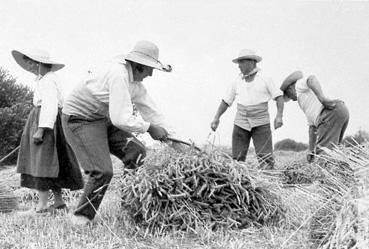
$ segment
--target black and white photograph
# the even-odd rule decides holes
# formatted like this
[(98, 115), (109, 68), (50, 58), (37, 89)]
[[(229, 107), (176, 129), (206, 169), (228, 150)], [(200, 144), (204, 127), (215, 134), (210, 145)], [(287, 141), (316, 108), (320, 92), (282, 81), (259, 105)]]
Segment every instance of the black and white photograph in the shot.
[(328, 249), (369, 249), (369, 0), (130, 0), (0, 0), (0, 249)]

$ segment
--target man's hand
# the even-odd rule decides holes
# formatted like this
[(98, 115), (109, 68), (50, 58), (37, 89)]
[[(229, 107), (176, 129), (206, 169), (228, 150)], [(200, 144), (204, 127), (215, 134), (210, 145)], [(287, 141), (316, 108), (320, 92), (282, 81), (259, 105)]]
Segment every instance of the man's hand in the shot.
[(329, 110), (331, 110), (335, 108), (336, 104), (336, 100), (332, 100), (325, 97), (321, 100), (321, 102), (324, 107), (325, 108)]
[(219, 126), (220, 120), (218, 119), (214, 119), (211, 123), (211, 129), (214, 131), (216, 131), (217, 127)]
[(311, 163), (314, 161), (315, 157), (315, 153), (311, 151), (308, 151), (307, 156), (307, 160), (310, 164)]
[(282, 117), (283, 116), (277, 115), (274, 121), (274, 129), (277, 129), (283, 126), (283, 122)]
[(159, 126), (152, 124), (150, 124), (150, 126), (148, 130), (148, 132), (153, 139), (156, 140), (162, 141), (166, 141), (168, 136), (168, 132), (163, 128)]
[(32, 137), (33, 138), (33, 142), (36, 144), (41, 144), (43, 142), (44, 128), (38, 128), (37, 130)]

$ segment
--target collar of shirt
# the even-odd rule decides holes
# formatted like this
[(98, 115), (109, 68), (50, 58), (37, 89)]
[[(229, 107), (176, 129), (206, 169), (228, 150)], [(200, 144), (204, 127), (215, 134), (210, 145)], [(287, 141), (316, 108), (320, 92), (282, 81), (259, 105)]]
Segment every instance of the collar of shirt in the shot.
[(256, 67), (256, 68), (253, 69), (249, 74), (243, 75), (242, 73), (240, 74), (242, 79), (243, 80), (244, 80), (249, 77), (259, 72), (260, 70), (260, 69)]
[(39, 73), (36, 77), (35, 75), (34, 81), (36, 81), (36, 82), (40, 80), (42, 77)]

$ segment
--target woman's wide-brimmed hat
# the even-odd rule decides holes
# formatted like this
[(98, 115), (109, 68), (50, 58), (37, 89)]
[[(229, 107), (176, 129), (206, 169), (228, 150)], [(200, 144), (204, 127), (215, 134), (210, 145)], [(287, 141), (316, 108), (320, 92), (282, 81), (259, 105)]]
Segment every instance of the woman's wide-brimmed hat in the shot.
[(165, 65), (163, 64), (158, 60), (159, 56), (159, 50), (157, 46), (153, 43), (149, 41), (141, 41), (137, 42), (133, 49), (127, 55), (123, 55), (119, 56), (126, 60), (135, 62), (144, 65), (163, 71), (168, 72), (170, 72), (172, 69), (170, 65)]
[(240, 50), (238, 57), (232, 60), (232, 62), (237, 63), (240, 61), (238, 60), (246, 59), (255, 60), (256, 62), (260, 62), (262, 59), (262, 57), (257, 55), (255, 52), (255, 51), (248, 49), (244, 49)]
[(289, 86), (297, 81), (302, 78), (303, 78), (303, 73), (300, 71), (294, 71), (294, 72), (287, 76), (287, 77), (282, 83), (280, 89), (284, 92), (288, 87)]
[(24, 56), (26, 56), (35, 61), (38, 62), (45, 64), (52, 64), (51, 71), (56, 71), (62, 69), (65, 65), (61, 63), (57, 62), (56, 62), (50, 58), (50, 56), (48, 52), (43, 50), (21, 51), (17, 50), (12, 50), (12, 55), (18, 64), (24, 69), (28, 71), (28, 67), (25, 59)]

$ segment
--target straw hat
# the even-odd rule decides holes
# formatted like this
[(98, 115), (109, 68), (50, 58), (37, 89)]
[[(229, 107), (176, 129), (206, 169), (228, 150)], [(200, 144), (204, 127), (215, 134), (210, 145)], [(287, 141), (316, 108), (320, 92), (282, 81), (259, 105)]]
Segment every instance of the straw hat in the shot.
[(15, 50), (12, 50), (12, 55), (18, 64), (24, 69), (28, 71), (28, 67), (26, 62), (24, 58), (24, 55), (28, 57), (37, 62), (39, 62), (45, 64), (51, 64), (52, 66), (51, 71), (55, 71), (59, 70), (65, 66), (65, 65), (54, 61), (50, 59), (50, 56), (48, 52), (43, 50), (35, 50), (27, 52)]
[(248, 59), (255, 60), (256, 62), (260, 62), (262, 59), (263, 58), (257, 55), (256, 55), (255, 51), (247, 49), (242, 49), (239, 53), (238, 57), (232, 60), (232, 62), (236, 63), (240, 62), (238, 61), (244, 59)]
[(118, 56), (123, 58), (124, 60), (128, 60), (157, 69), (162, 70), (160, 71), (170, 72), (172, 69), (170, 65), (164, 65), (158, 60), (159, 54), (159, 50), (157, 46), (153, 43), (148, 41), (140, 41), (136, 43), (136, 44), (132, 50), (132, 51), (127, 54), (128, 55), (124, 55)]
[(302, 78), (303, 78), (303, 73), (300, 71), (296, 71), (292, 73), (283, 81), (283, 82), (280, 88), (283, 92), (287, 89), (287, 87), (294, 83), (298, 80)]

